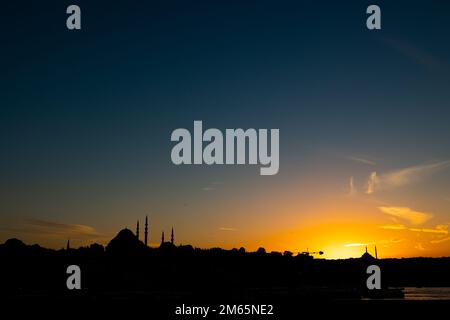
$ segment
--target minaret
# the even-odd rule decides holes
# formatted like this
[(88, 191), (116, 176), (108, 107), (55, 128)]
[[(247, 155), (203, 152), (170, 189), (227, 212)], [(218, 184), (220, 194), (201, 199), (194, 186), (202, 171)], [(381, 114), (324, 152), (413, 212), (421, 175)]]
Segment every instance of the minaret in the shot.
[(368, 253), (368, 250), (366, 245), (365, 250), (366, 248), (366, 253)]
[(68, 239), (66, 249), (67, 251), (70, 250), (70, 239)]
[(145, 223), (144, 236), (144, 240), (145, 246), (147, 246), (148, 234), (148, 218), (146, 215)]
[(378, 259), (377, 254), (377, 248), (375, 244), (375, 258)]
[(136, 232), (136, 236), (138, 240), (139, 238), (139, 220), (137, 220)]
[(171, 244), (174, 244), (174, 231), (172, 226), (171, 235)]
[(164, 231), (162, 231), (162, 237), (161, 244), (164, 244)]

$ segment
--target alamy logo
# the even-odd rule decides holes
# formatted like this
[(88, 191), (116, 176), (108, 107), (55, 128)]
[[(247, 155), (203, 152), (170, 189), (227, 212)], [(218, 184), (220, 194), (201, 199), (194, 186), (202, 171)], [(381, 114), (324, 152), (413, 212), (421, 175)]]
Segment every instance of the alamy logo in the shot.
[(366, 273), (371, 275), (367, 278), (366, 284), (368, 289), (371, 290), (377, 289), (381, 289), (381, 270), (379, 266), (375, 265), (371, 265), (367, 267)]
[[(260, 175), (275, 175), (279, 170), (279, 129), (270, 129), (270, 152), (268, 142), (269, 138), (267, 129), (233, 129), (225, 129), (225, 137), (219, 129), (214, 128), (210, 128), (203, 132), (203, 126), (202, 121), (194, 121), (194, 129), (192, 138), (190, 131), (184, 128), (179, 128), (174, 130), (171, 135), (171, 141), (179, 142), (173, 148), (171, 154), (171, 160), (175, 165), (186, 164), (247, 164), (248, 157), (248, 164), (261, 164)], [(209, 143), (203, 147), (203, 142)], [(193, 145), (193, 160), (192, 157), (192, 143)], [(224, 146), (224, 138), (225, 140), (225, 149)]]
[(380, 30), (381, 28), (381, 10), (379, 6), (375, 5), (371, 5), (367, 7), (366, 13), (371, 15), (367, 18), (366, 23), (366, 25), (369, 30)]
[(67, 267), (66, 272), (69, 276), (66, 281), (66, 285), (69, 290), (73, 290), (75, 289), (80, 290), (81, 288), (81, 270), (79, 266), (75, 265), (71, 265)]
[(80, 30), (81, 28), (81, 10), (79, 6), (75, 5), (71, 5), (67, 7), (66, 12), (66, 13), (71, 15), (67, 17), (66, 23), (66, 27), (70, 30)]

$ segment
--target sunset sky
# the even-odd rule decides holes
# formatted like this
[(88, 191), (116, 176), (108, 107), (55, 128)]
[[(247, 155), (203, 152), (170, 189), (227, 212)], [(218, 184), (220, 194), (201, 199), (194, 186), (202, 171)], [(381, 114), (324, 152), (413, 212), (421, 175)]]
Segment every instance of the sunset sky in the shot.
[[(450, 41), (450, 2), (442, 1), (376, 1), (382, 11), (382, 31), (368, 31), (365, 26), (367, 1), (324, 2), (302, 1), (163, 1), (133, 2), (76, 1), (82, 11), (82, 31), (67, 31), (65, 8), (72, 2), (43, 0), (31, 4), (18, 2), (1, 5), (5, 12), (1, 55), (0, 152), (0, 242), (13, 237), (48, 247), (62, 248), (69, 238), (73, 246), (108, 242), (123, 226), (135, 230), (136, 220), (149, 216), (151, 245), (159, 245), (162, 231), (175, 227), (175, 243), (207, 248), (212, 247), (302, 251), (325, 251), (324, 258), (359, 257), (367, 245), (372, 254), (376, 244), (379, 257), (450, 256)], [(193, 129), (193, 120), (202, 120), (204, 128), (280, 128), (280, 170), (276, 176), (260, 176), (258, 166), (174, 166), (170, 160), (170, 133), (177, 128)]]

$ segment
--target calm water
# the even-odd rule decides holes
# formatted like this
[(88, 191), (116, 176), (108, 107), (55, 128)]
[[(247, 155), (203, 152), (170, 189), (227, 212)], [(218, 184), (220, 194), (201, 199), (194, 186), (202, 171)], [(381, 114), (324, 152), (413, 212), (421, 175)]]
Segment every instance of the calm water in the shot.
[(420, 288), (412, 287), (404, 287), (405, 300), (450, 300), (450, 287), (424, 287)]

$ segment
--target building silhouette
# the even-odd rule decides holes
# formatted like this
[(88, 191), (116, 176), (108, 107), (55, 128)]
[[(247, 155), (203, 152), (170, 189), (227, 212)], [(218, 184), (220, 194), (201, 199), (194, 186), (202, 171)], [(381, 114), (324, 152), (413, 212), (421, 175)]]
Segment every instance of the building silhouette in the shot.
[(145, 221), (144, 237), (144, 243), (146, 247), (148, 243), (148, 216), (146, 216)]
[(129, 256), (142, 253), (145, 251), (145, 246), (141, 241), (137, 239), (136, 235), (129, 229), (125, 228), (125, 229), (120, 230), (118, 234), (107, 244), (106, 249), (106, 253), (116, 254), (120, 256), (124, 255)]
[[(165, 235), (164, 230), (162, 231), (161, 238), (161, 245), (167, 244), (171, 244), (173, 247), (175, 243), (174, 227), (172, 226), (171, 230), (170, 243), (169, 241), (165, 242)], [(147, 214), (145, 218), (144, 231), (144, 236), (143, 243), (146, 247), (148, 246), (149, 236), (149, 229), (148, 218)], [(138, 218), (136, 224), (135, 238), (140, 241), (140, 222)]]
[(139, 220), (137, 220), (136, 233), (136, 238), (139, 239)]
[(365, 253), (359, 258), (364, 261), (370, 262), (376, 259), (368, 252), (368, 249), (366, 245), (365, 249)]

